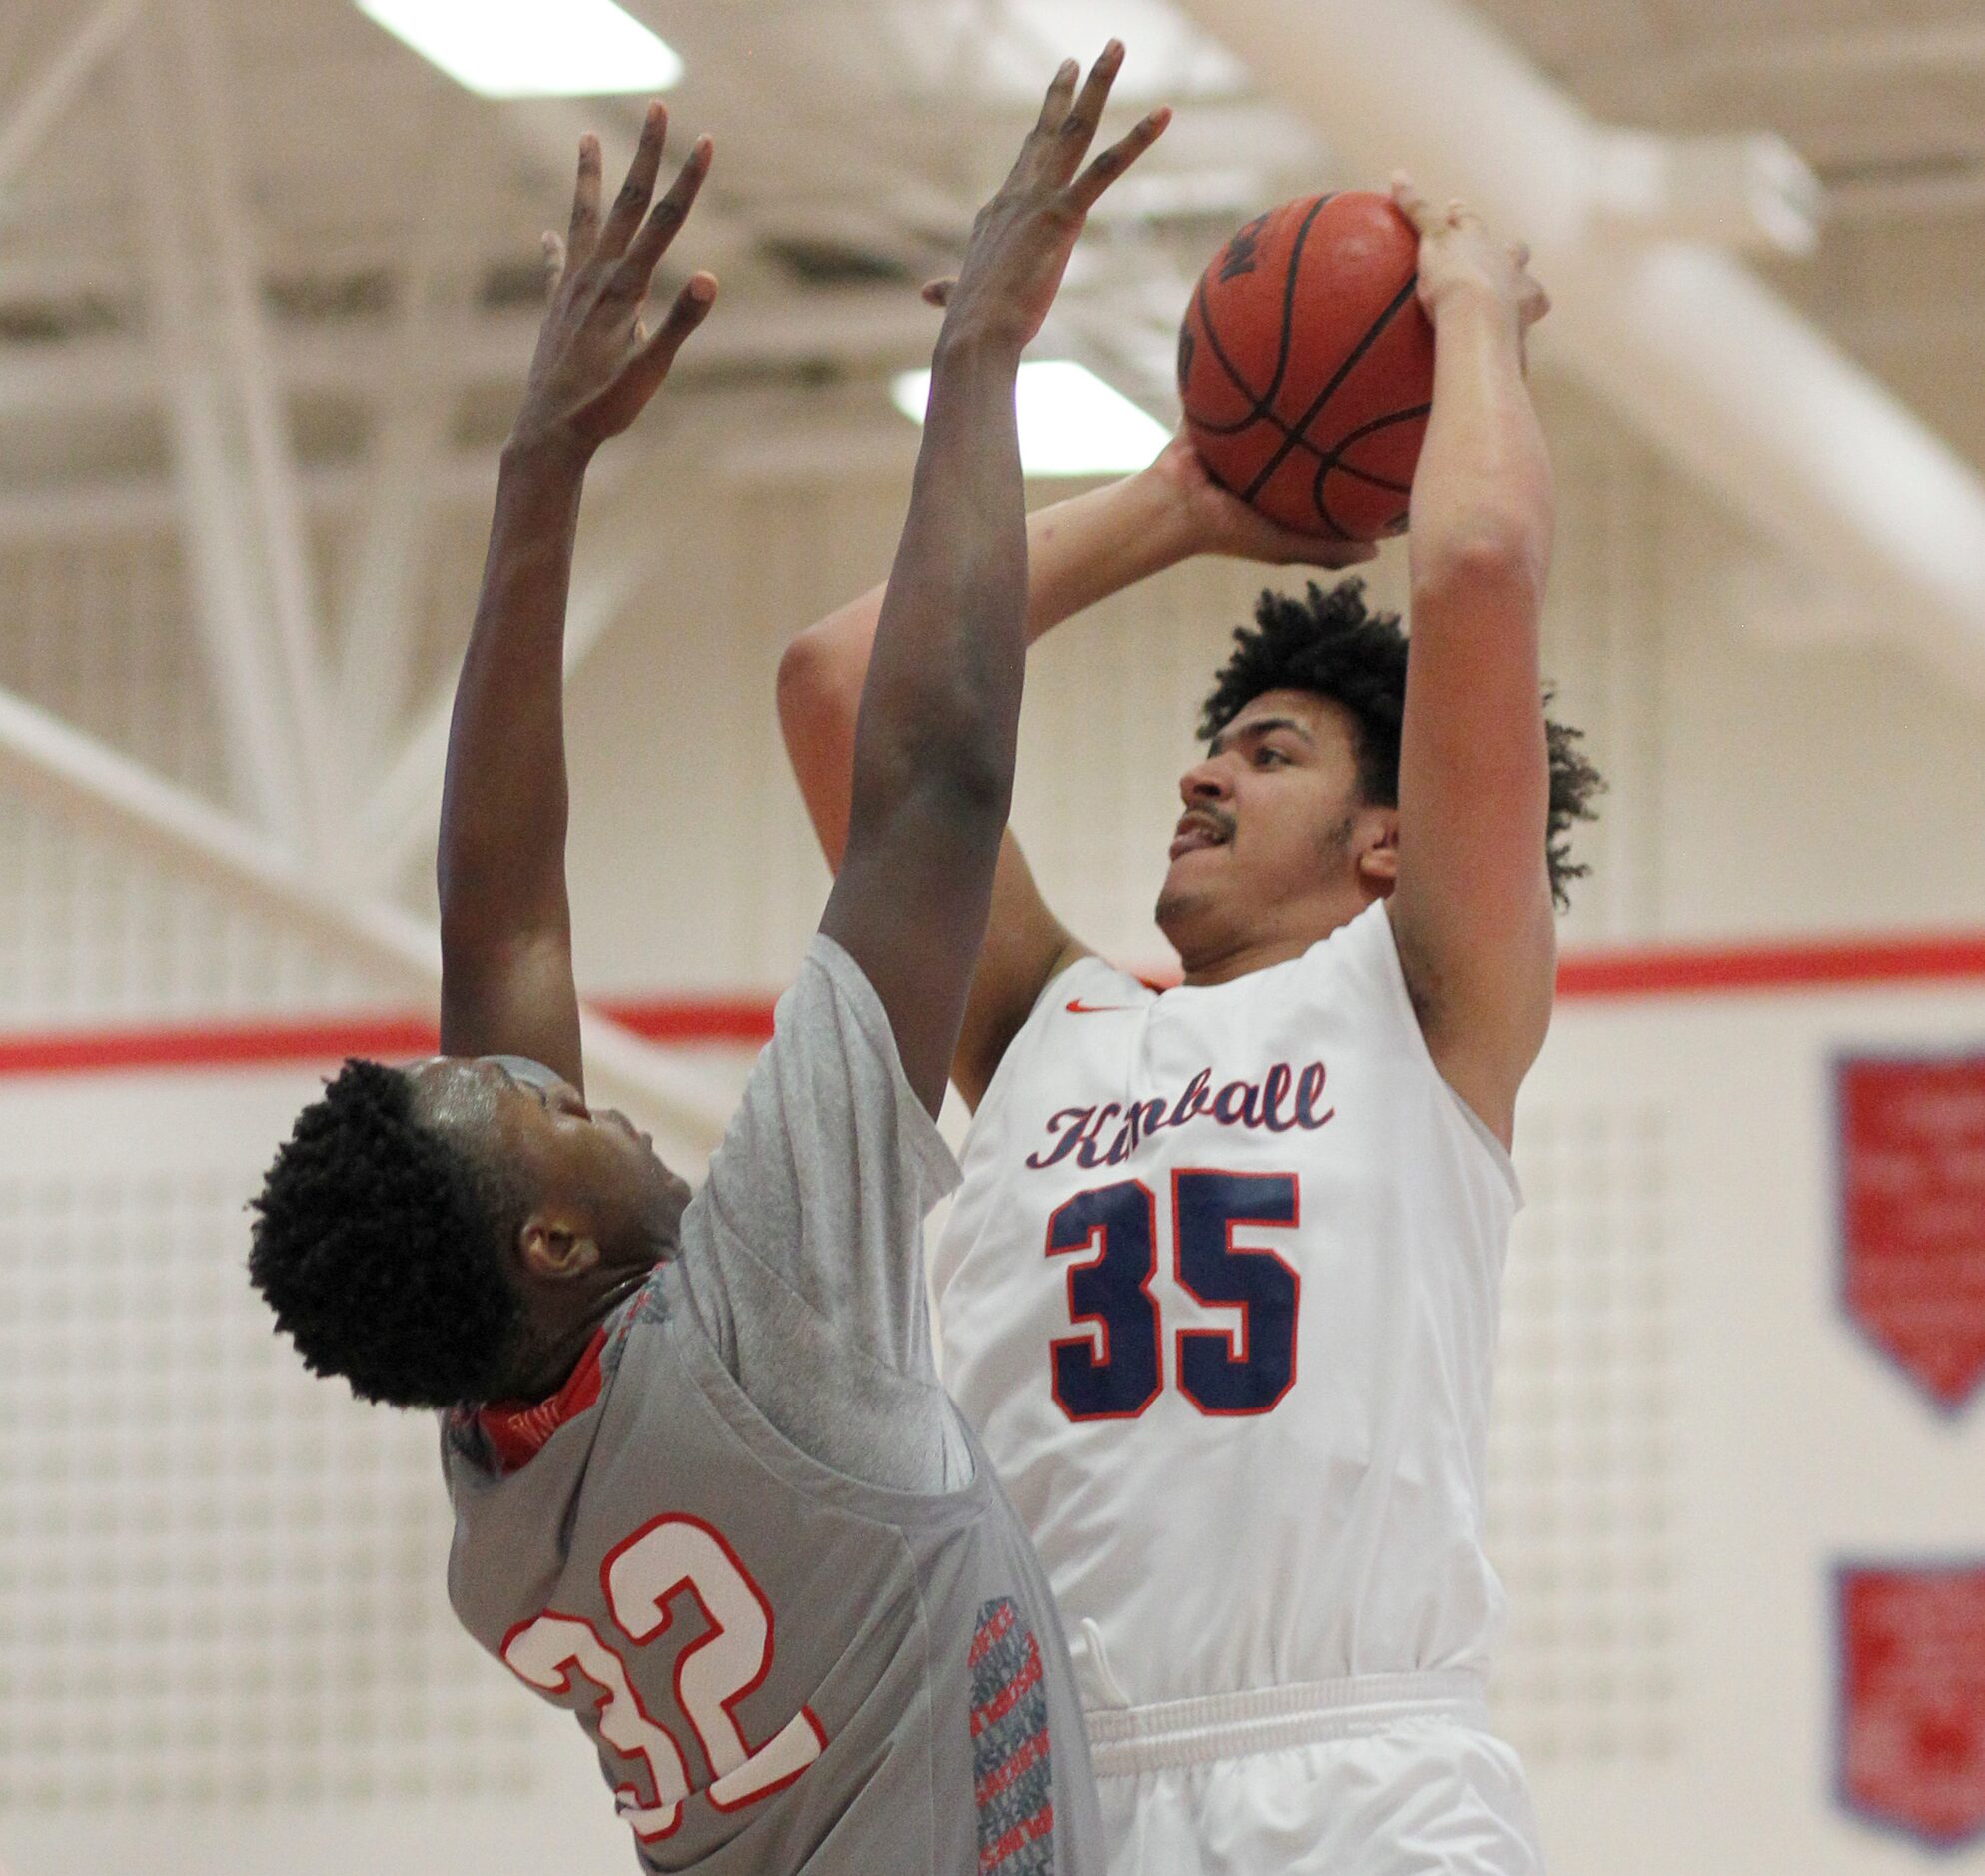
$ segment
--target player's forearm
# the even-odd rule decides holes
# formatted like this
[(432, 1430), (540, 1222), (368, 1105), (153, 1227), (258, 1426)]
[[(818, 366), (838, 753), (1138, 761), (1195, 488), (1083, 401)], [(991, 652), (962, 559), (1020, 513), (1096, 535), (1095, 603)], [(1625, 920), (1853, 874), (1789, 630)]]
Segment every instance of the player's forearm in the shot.
[(567, 815), (562, 709), (563, 628), (583, 474), (583, 457), (565, 449), (518, 449), (504, 451), (482, 593), (456, 693), (442, 809), (438, 872), (445, 953), (507, 943), (565, 919), (564, 849)]
[(947, 803), (964, 828), (985, 820), (989, 861), (1010, 791), (1026, 642), (1027, 542), (1014, 400), (1018, 347), (967, 329), (941, 337), (909, 512), (879, 612), (854, 732), (852, 820), (884, 819), (913, 795)]
[(1438, 307), (1434, 405), (1412, 495), (1410, 558), (1413, 636), (1405, 737), (1431, 751), (1432, 761), (1409, 764), (1419, 777), (1431, 770), (1464, 779), (1466, 787), (1533, 795), (1541, 815), (1545, 773), (1537, 636), (1555, 519), (1551, 475), (1545, 442), (1525, 385), (1518, 321), (1507, 303), (1495, 295), (1463, 290)]
[(1438, 316), (1434, 408), (1414, 486), (1411, 541), (1412, 627), (1401, 753), (1395, 930), (1421, 966), (1424, 1001), (1437, 985), (1450, 1005), (1436, 1019), (1490, 1032), (1519, 1028), (1531, 1054), (1538, 983), (1547, 987), (1550, 929), (1545, 837), (1548, 773), (1537, 642), (1554, 517), (1548, 457), (1523, 378), (1517, 320), (1509, 305), (1490, 295), (1458, 295)]
[[(1033, 512), (1026, 521), (1027, 584), (1024, 629), (1028, 645), (1077, 613), (1186, 558), (1194, 549), (1180, 520), (1177, 502), (1147, 471)], [(845, 838), (855, 717), (886, 588), (880, 585), (798, 634), (781, 661), (778, 686), (779, 714), (790, 758), (830, 864), (838, 865)]]
[(1409, 572), (1416, 594), (1456, 583), (1520, 582), (1540, 596), (1549, 559), (1554, 522), (1554, 497), (1546, 447), (1524, 377), (1520, 332), (1515, 314), (1499, 296), (1464, 290), (1436, 308), (1436, 364), (1433, 405), (1410, 500)]

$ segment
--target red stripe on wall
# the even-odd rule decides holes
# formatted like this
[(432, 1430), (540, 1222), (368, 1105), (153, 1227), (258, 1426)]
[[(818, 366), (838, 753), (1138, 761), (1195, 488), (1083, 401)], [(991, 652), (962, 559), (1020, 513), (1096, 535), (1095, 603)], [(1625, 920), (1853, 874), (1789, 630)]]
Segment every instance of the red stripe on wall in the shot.
[(1985, 980), (1985, 935), (1950, 935), (1829, 939), (1766, 944), (1639, 947), (1573, 953), (1559, 962), (1558, 995), (1567, 999), (1846, 988), (1898, 983)]
[[(1774, 944), (1643, 947), (1573, 953), (1560, 961), (1558, 996), (1577, 1001), (1664, 996), (1822, 990), (1913, 983), (1985, 981), (1985, 934), (1816, 940)], [(207, 1021), (193, 1024), (0, 1033), (0, 1076), (327, 1063), (355, 1054), (392, 1059), (432, 1053), (438, 1043), (433, 1022), (405, 1013), (361, 1013), (304, 1020)], [(601, 1005), (604, 1012), (645, 1038), (664, 1044), (760, 1044), (771, 1034), (773, 1001), (767, 996), (615, 1000)]]
[[(126, 1071), (337, 1062), (352, 1055), (399, 1059), (433, 1053), (439, 1044), (435, 1022), (409, 1014), (361, 1014), (305, 1020), (218, 1020), (191, 1024), (0, 1034), (0, 1075)], [(678, 998), (602, 1004), (602, 1011), (648, 1039), (665, 1044), (760, 1044), (772, 1034), (772, 999), (731, 997), (702, 999)]]

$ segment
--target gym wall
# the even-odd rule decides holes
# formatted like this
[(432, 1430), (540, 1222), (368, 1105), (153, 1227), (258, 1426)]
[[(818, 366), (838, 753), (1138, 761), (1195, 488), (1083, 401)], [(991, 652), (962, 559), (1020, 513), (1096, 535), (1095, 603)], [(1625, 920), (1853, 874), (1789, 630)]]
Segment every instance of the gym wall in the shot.
[[(245, 1290), (243, 1201), (320, 1067), (202, 1067), (196, 1035), (178, 1069), (50, 1076), (23, 1047), (0, 1085), (0, 1852), (14, 1876), (58, 1876), (140, 1862), (164, 1876), (615, 1872), (629, 1855), (583, 1743), (457, 1631), (442, 1592), (447, 1523), (428, 1422), (359, 1408), (302, 1373)], [(1518, 1123), (1527, 1208), (1510, 1255), (1489, 1528), (1513, 1607), (1495, 1705), (1531, 1767), (1559, 1876), (1904, 1872), (1918, 1853), (1844, 1815), (1833, 1800), (1833, 1563), (1872, 1554), (1931, 1560), (1985, 1545), (1978, 1415), (1934, 1416), (1838, 1310), (1830, 1087), (1836, 1054), (1976, 1044), (1985, 1030), (1985, 985), (1953, 981), (1566, 1002)], [(1970, 782), (1985, 706), (1885, 649), (1792, 638), (1853, 627), (1561, 386), (1547, 396), (1565, 509), (1546, 660), (1614, 787), (1578, 851), (1595, 866), (1564, 929), (1567, 949), (1985, 925), (1985, 865)], [(583, 979), (600, 994), (775, 992), (801, 948), (825, 889), (772, 722), (772, 673), (788, 634), (886, 569), (905, 484), (857, 476), (833, 488), (759, 478), (744, 486), (616, 491), (653, 505), (654, 573), (572, 685), (573, 889)], [(1198, 695), (1260, 572), (1190, 567), (1057, 634), (1033, 668), (1015, 817), (1046, 891), (1077, 931), (1128, 962), (1161, 960), (1149, 917)], [(163, 864), (0, 795), (0, 1020), (13, 1035), (375, 1008), (392, 999), (331, 947), (277, 931)], [(223, 771), (175, 549), (164, 535), (8, 543), (0, 680), (203, 788)], [(446, 683), (466, 622), (484, 516), (464, 510), (435, 545), (420, 684)], [(717, 1090), (738, 1085), (746, 1050), (693, 1051)], [(1394, 549), (1372, 583), (1397, 598), (1403, 569)], [(406, 873), (411, 904), (431, 902), (419, 856)], [(328, 581), (339, 578), (335, 518), (322, 540)]]

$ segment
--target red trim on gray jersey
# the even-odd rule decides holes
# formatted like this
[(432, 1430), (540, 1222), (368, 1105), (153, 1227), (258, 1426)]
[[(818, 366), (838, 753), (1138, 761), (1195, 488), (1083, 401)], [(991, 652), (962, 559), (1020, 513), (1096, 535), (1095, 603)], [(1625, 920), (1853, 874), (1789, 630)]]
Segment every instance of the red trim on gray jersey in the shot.
[(608, 1331), (602, 1324), (559, 1391), (539, 1403), (506, 1402), (486, 1404), (476, 1414), (476, 1420), (505, 1476), (516, 1471), (537, 1454), (561, 1426), (596, 1404), (602, 1387), (601, 1359)]

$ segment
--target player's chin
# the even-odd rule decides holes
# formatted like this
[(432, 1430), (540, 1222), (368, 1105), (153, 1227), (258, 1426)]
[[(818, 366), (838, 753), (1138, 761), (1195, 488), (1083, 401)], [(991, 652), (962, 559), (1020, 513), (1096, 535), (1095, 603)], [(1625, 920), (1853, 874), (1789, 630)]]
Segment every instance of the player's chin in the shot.
[(1171, 855), (1160, 895), (1161, 903), (1168, 897), (1186, 894), (1202, 894), (1209, 890), (1214, 868), (1229, 849), (1223, 840), (1185, 846)]
[(686, 1179), (667, 1166), (650, 1150), (647, 1156), (647, 1170), (655, 1200), (673, 1224), (678, 1224), (692, 1197), (692, 1189)]
[(1176, 949), (1180, 941), (1177, 933), (1188, 927), (1205, 912), (1208, 896), (1204, 885), (1193, 880), (1191, 862), (1195, 856), (1189, 853), (1173, 863), (1159, 892), (1154, 914), (1155, 923)]

